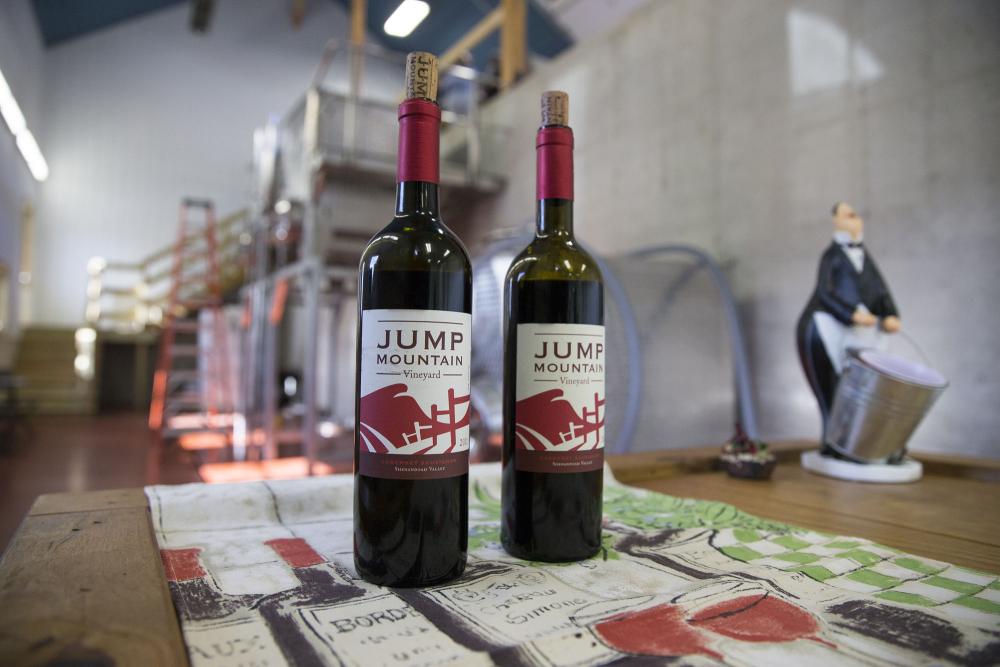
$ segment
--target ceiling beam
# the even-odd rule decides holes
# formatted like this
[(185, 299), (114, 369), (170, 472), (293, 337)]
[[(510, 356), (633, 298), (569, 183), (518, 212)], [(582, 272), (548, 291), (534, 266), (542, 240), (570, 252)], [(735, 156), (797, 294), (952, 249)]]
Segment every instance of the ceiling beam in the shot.
[(496, 30), (500, 28), (504, 21), (504, 10), (502, 6), (491, 11), (439, 57), (439, 68), (442, 72), (457, 62), (466, 53), (470, 51), (482, 41)]
[(351, 42), (353, 46), (360, 47), (364, 45), (366, 30), (367, 6), (367, 0), (352, 0), (351, 5)]
[(502, 88), (506, 88), (515, 82), (526, 70), (526, 0), (502, 0), (500, 6), (503, 11), (503, 22), (500, 35), (500, 82)]

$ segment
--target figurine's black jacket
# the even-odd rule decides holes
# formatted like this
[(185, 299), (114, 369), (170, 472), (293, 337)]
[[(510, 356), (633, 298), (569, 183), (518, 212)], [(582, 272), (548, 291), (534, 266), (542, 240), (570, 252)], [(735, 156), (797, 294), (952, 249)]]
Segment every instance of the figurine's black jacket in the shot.
[(833, 241), (821, 257), (816, 288), (803, 316), (810, 316), (817, 311), (828, 312), (845, 325), (852, 325), (852, 316), (858, 304), (863, 304), (871, 313), (880, 318), (898, 315), (896, 307), (888, 288), (870, 253), (866, 249), (862, 272), (856, 271), (849, 257), (837, 243)]

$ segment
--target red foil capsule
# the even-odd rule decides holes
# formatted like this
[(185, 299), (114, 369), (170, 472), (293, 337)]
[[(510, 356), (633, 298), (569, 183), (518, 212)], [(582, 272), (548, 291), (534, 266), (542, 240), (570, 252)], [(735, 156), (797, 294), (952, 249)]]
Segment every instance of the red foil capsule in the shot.
[(397, 183), (416, 181), (439, 183), (439, 140), (441, 113), (439, 108), (435, 103), (420, 99), (408, 99), (400, 104), (398, 112), (399, 126), (399, 140), (397, 158)]
[(537, 166), (536, 173), (537, 199), (573, 199), (573, 134), (571, 128), (559, 126), (540, 127), (536, 137), (536, 152)]

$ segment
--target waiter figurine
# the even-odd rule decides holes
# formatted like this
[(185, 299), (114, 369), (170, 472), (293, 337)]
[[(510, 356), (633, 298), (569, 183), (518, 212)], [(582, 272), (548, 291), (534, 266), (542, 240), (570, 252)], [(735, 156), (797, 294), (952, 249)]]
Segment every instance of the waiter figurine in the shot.
[(839, 201), (832, 208), (833, 241), (821, 256), (816, 287), (798, 322), (797, 331), (798, 353), (809, 384), (816, 397), (822, 417), (823, 433), (822, 454), (840, 457), (826, 442), (827, 425), (836, 389), (846, 359), (847, 349), (855, 345), (876, 327), (888, 333), (897, 332), (902, 328), (896, 307), (888, 288), (871, 255), (862, 243), (863, 221), (849, 204)]

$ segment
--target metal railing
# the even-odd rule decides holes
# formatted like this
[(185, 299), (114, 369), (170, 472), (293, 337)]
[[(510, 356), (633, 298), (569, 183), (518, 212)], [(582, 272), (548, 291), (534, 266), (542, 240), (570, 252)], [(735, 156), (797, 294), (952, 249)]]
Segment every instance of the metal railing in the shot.
[[(372, 44), (358, 46), (332, 39), (326, 46), (308, 89), (281, 119), (258, 131), (255, 153), (258, 198), (266, 211), (281, 198), (309, 200), (316, 174), (325, 167), (351, 171), (365, 176), (380, 175), (391, 179), (394, 175), (398, 126), (396, 117), (405, 56)], [(492, 191), (503, 183), (499, 170), (491, 170), (507, 132), (503, 127), (482, 124), (478, 108), (488, 88), (497, 88), (497, 79), (462, 65), (453, 65), (442, 71), (439, 78), (439, 102), (442, 108), (441, 157), (442, 183)]]
[[(136, 262), (121, 262), (94, 256), (87, 264), (86, 304), (84, 318), (88, 327), (98, 331), (109, 330), (121, 333), (138, 333), (151, 326), (158, 327), (163, 322), (170, 286), (170, 263), (176, 244), (172, 243)], [(226, 286), (237, 286), (245, 278), (245, 267), (242, 258), (251, 240), (247, 232), (247, 211), (240, 210), (222, 219), (217, 226), (217, 241), (222, 273), (222, 283)], [(190, 247), (204, 242), (201, 234), (189, 234), (183, 242)]]

